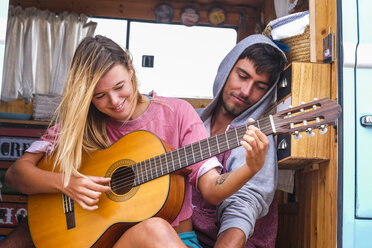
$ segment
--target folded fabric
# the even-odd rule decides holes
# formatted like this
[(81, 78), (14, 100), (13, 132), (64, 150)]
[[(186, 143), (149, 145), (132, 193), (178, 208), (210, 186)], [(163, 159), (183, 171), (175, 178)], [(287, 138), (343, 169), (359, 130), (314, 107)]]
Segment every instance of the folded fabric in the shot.
[(56, 95), (40, 94), (35, 94), (34, 98), (33, 109), (33, 119), (35, 120), (46, 121), (50, 121), (53, 115), (61, 100), (61, 96)]
[(309, 11), (306, 11), (302, 12), (296, 13), (289, 15), (270, 21), (268, 25), (269, 26), (271, 27), (271, 36), (273, 40), (280, 40), (291, 37), (303, 34), (306, 28), (309, 24)]

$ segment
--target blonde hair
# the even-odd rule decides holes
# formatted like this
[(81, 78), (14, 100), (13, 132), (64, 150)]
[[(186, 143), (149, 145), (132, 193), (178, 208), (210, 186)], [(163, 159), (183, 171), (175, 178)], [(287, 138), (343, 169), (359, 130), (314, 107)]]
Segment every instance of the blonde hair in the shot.
[(72, 175), (77, 175), (84, 176), (79, 173), (83, 151), (88, 153), (98, 149), (107, 148), (110, 144), (106, 130), (106, 115), (97, 110), (91, 102), (95, 87), (100, 79), (115, 65), (120, 64), (133, 73), (131, 81), (133, 88), (133, 101), (130, 106), (130, 114), (128, 120), (133, 113), (136, 106), (141, 100), (141, 96), (138, 90), (138, 85), (134, 70), (130, 53), (124, 50), (113, 41), (105, 37), (97, 35), (98, 36), (85, 38), (78, 46), (72, 61), (61, 102), (56, 112), (55, 122), (59, 124), (59, 133), (56, 138), (55, 162), (54, 167), (58, 167), (63, 176), (64, 187), (67, 186)]

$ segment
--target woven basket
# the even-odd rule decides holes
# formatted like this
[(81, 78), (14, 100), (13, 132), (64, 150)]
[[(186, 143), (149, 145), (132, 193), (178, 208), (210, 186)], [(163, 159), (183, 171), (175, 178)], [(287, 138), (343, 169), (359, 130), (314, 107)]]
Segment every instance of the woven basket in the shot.
[[(309, 62), (310, 60), (310, 29), (308, 25), (303, 34), (279, 40), (282, 43), (290, 47), (290, 51), (285, 51), (289, 64), (290, 63), (294, 61), (303, 62)], [(272, 28), (268, 25), (262, 33), (264, 35), (270, 38), (271, 38), (271, 32)]]

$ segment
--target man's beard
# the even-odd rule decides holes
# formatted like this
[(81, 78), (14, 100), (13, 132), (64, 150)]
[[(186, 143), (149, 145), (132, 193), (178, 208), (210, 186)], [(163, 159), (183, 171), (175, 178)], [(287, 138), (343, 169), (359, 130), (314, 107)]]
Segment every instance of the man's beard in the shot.
[(241, 109), (233, 105), (229, 105), (224, 101), (222, 101), (222, 105), (226, 112), (230, 115), (234, 117), (234, 118), (238, 116), (243, 112), (244, 112), (245, 109)]

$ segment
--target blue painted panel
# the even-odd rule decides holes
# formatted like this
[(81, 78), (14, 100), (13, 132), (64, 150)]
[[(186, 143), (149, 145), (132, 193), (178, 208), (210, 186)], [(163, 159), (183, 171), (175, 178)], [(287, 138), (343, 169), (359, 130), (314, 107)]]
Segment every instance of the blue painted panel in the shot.
[(370, 220), (356, 220), (355, 225), (356, 232), (355, 237), (355, 246), (343, 246), (346, 247), (365, 248), (371, 248), (372, 246), (372, 221)]
[(357, 141), (356, 158), (357, 171), (356, 176), (356, 216), (360, 218), (372, 218), (372, 127), (363, 127), (360, 123), (360, 118), (364, 115), (372, 115), (372, 69), (357, 69), (356, 80), (356, 106), (356, 137)]
[(354, 98), (355, 94), (354, 79), (354, 68), (344, 68), (343, 71), (343, 88), (342, 88), (344, 96), (343, 105), (343, 123), (344, 127), (343, 132), (343, 175), (344, 173), (343, 182), (343, 208), (342, 239), (343, 247), (354, 247), (354, 240), (355, 202), (355, 130), (355, 123), (354, 118), (349, 118), (355, 116), (355, 111)]
[(342, 152), (343, 156), (343, 164), (339, 163), (339, 169), (343, 170), (343, 197), (342, 206), (343, 212), (337, 214), (342, 214), (342, 242), (341, 246), (350, 248), (354, 247), (355, 224), (355, 139), (355, 81), (354, 77), (355, 71), (355, 59), (356, 47), (358, 42), (357, 23), (357, 11), (356, 4), (357, 0), (352, 1), (348, 0), (342, 0), (342, 35), (343, 67), (342, 71), (343, 77), (342, 86), (341, 90), (343, 95), (343, 107), (342, 111), (343, 119), (343, 134), (342, 132), (343, 142)]
[(359, 0), (359, 43), (357, 55), (356, 84), (356, 157), (356, 216), (359, 218), (372, 218), (372, 127), (363, 127), (360, 123), (360, 118), (364, 115), (372, 115), (372, 43), (371, 20), (371, 16), (372, 2), (369, 0)]

